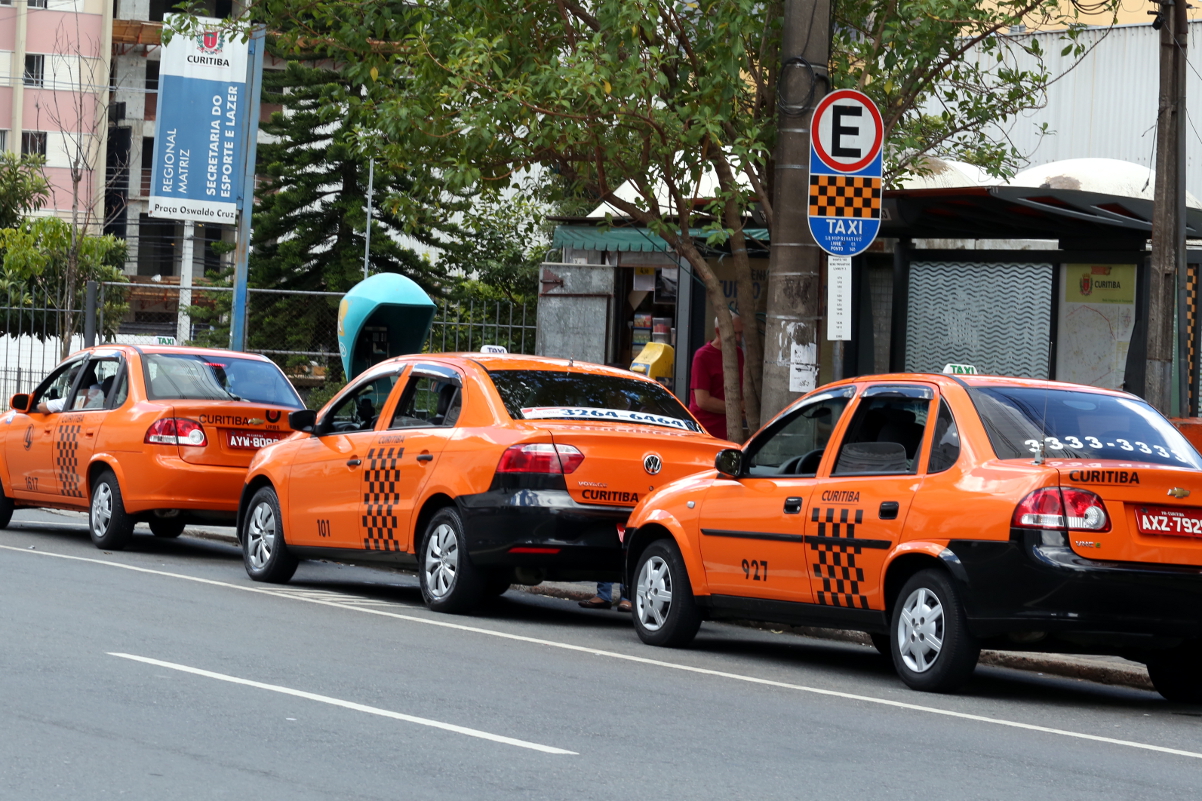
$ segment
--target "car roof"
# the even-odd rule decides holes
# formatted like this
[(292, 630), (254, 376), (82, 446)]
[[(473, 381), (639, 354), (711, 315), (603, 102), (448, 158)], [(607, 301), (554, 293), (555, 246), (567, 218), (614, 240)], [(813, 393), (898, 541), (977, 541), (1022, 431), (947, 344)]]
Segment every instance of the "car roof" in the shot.
[(953, 375), (941, 373), (891, 373), (853, 377), (827, 385), (823, 388), (860, 383), (887, 383), (893, 381), (919, 381), (933, 383), (944, 387), (954, 385), (967, 386), (975, 388), (1000, 387), (1004, 386), (1088, 392), (1126, 398), (1136, 397), (1126, 392), (1079, 384), (1041, 379), (1018, 377), (983, 375)]
[(455, 353), (441, 353), (419, 354), (396, 357), (389, 361), (405, 361), (418, 359), (432, 361), (443, 361), (462, 364), (468, 362), (473, 363), (488, 371), (511, 370), (540, 370), (605, 375), (649, 381), (645, 376), (625, 369), (569, 359), (519, 354), (499, 354), (472, 352), (457, 352)]
[(229, 349), (160, 345), (134, 345), (114, 343), (107, 343), (76, 351), (80, 354), (99, 351), (117, 351), (159, 354), (201, 355), (244, 358), (265, 361), (272, 361), (261, 354), (235, 351)]

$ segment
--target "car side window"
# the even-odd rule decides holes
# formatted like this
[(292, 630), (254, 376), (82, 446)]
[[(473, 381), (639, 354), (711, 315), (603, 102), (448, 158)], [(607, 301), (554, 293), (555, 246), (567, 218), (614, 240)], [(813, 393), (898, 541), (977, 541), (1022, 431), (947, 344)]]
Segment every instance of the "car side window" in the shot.
[(109, 408), (118, 408), (124, 404), (128, 397), (129, 391), (129, 369), (122, 369), (118, 375), (114, 391)]
[(852, 396), (853, 390), (835, 395), (818, 398), (804, 404), (750, 445), (747, 452), (747, 474), (754, 477), (777, 476), (811, 477), (815, 475), (829, 440)]
[(61, 412), (65, 407), (70, 392), (84, 364), (84, 359), (79, 359), (61, 367), (54, 373), (36, 390), (32, 399), (32, 408), (43, 413), (52, 413)]
[(453, 427), (458, 420), (462, 405), (462, 390), (458, 385), (445, 379), (423, 376), (412, 376), (398, 405), (390, 425), (390, 429), (410, 428)]
[(928, 462), (928, 473), (938, 473), (951, 468), (958, 459), (960, 452), (960, 443), (957, 426), (946, 401), (940, 400), (939, 411), (936, 419), (931, 450)]
[(374, 429), (380, 412), (386, 403), (398, 379), (395, 372), (366, 379), (344, 394), (323, 418), (319, 427), (322, 433), (337, 433), (366, 431)]
[(917, 472), (917, 457), (920, 450), (934, 392), (920, 387), (878, 387), (866, 390), (843, 438), (832, 476), (910, 474)]
[(121, 367), (121, 361), (117, 358), (105, 358), (101, 359), (89, 359), (85, 367), (77, 389), (70, 405), (72, 411), (100, 410), (106, 408), (107, 402), (113, 393), (114, 385)]

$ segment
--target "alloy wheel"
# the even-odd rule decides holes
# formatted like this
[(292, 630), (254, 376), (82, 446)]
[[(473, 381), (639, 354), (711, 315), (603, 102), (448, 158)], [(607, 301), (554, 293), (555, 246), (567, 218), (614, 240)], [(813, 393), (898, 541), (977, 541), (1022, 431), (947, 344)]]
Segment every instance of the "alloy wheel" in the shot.
[(101, 482), (95, 486), (91, 507), (91, 525), (94, 536), (98, 539), (103, 538), (107, 532), (113, 511), (113, 492), (107, 483)]
[(668, 563), (661, 557), (656, 555), (645, 561), (640, 571), (636, 586), (636, 612), (641, 625), (649, 631), (657, 631), (666, 623), (672, 600), (672, 579)]
[(251, 566), (255, 570), (262, 570), (270, 560), (277, 533), (276, 517), (270, 503), (263, 502), (258, 505), (251, 514), (247, 529), (248, 542), (247, 547), (248, 556)]
[(449, 594), (454, 584), (458, 569), (458, 542), (454, 529), (446, 523), (440, 525), (428, 536), (425, 552), (424, 566), (427, 589), (434, 600), (440, 600)]
[(926, 672), (934, 665), (942, 649), (945, 635), (944, 610), (939, 598), (926, 587), (918, 587), (906, 598), (899, 616), (897, 634), (898, 645), (901, 657), (906, 666), (916, 673)]

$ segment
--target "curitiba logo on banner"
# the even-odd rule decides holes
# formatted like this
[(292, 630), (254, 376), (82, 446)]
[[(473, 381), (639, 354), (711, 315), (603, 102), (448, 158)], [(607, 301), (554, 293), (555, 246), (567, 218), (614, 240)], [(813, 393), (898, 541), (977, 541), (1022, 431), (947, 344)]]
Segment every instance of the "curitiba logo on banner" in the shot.
[[(248, 45), (220, 30), (220, 19), (198, 18), (202, 33), (190, 37), (176, 36), (162, 49), (149, 209), (151, 217), (233, 224), (243, 181), (247, 126), (252, 122), (246, 119)], [(166, 22), (169, 27), (176, 15), (168, 15)]]

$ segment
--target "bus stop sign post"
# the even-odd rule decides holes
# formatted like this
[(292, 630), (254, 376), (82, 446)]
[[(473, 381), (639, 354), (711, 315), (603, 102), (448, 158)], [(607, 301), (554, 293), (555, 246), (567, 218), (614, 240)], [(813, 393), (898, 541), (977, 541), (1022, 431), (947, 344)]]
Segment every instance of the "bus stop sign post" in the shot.
[(257, 141), (265, 44), (265, 27), (255, 26), (251, 34), (248, 67), (247, 91), (248, 113), (245, 128), (246, 144), (243, 149), (245, 174), (241, 195), (238, 199), (238, 225), (235, 261), (233, 304), (231, 315), (230, 350), (242, 351), (246, 349), (246, 327), (248, 300), (248, 266), (251, 230), (251, 220), (254, 203)]

